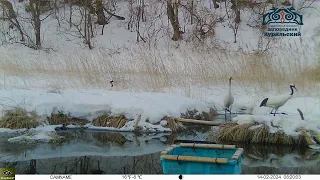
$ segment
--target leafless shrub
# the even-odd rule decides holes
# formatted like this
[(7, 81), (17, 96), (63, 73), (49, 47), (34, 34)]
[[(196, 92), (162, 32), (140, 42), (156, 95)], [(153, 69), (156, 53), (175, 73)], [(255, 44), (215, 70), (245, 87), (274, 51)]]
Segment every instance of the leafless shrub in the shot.
[[(40, 49), (42, 44), (43, 39), (44, 37), (42, 31), (41, 23), (53, 14), (55, 13), (54, 8), (56, 4), (56, 1), (50, 2), (52, 1), (36, 0), (30, 0), (26, 5), (26, 9), (29, 14), (25, 15), (20, 14), (19, 12), (15, 10), (12, 4), (8, 1), (2, 1), (0, 2), (3, 9), (5, 9), (2, 14), (4, 15), (3, 20), (7, 20), (7, 24), (9, 31), (5, 32), (2, 32), (2, 34), (6, 34), (7, 38), (4, 40), (9, 40), (5, 43), (19, 43), (31, 48), (36, 49)], [(17, 34), (9, 32), (10, 30), (15, 28), (18, 30), (20, 39), (17, 38)]]
[[(181, 2), (181, 7), (188, 12), (183, 13), (186, 15), (185, 18), (187, 17), (190, 21), (184, 21), (190, 23), (191, 28), (190, 32), (187, 37), (185, 37), (186, 41), (193, 42), (199, 45), (202, 44), (208, 43), (207, 40), (211, 40), (215, 35), (215, 28), (218, 21), (217, 17), (216, 17), (215, 13), (213, 13), (211, 9), (202, 4), (193, 5), (191, 6), (187, 4), (182, 4)], [(188, 13), (190, 13), (189, 17), (190, 16), (192, 16), (192, 24), (191, 23), (191, 18), (189, 18), (188, 17)]]

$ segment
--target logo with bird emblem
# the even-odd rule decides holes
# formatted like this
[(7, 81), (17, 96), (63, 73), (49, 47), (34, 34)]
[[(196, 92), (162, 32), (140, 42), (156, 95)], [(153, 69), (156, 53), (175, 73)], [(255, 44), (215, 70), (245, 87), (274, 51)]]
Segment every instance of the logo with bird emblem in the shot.
[(267, 25), (267, 31), (265, 32), (265, 36), (272, 36), (270, 37), (279, 36), (301, 36), (300, 29), (301, 25), (305, 25), (303, 23), (303, 16), (296, 12), (296, 10), (292, 7), (286, 7), (288, 8), (282, 7), (278, 8), (276, 7), (272, 7), (269, 12), (263, 15), (262, 20), (262, 26), (266, 27)]

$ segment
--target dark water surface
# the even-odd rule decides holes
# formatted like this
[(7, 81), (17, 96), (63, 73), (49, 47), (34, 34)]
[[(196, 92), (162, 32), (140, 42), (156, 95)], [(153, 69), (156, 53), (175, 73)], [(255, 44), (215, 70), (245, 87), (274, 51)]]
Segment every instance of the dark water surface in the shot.
[[(136, 137), (131, 133), (107, 132), (103, 132), (76, 130), (61, 132), (59, 134), (67, 137), (68, 141), (58, 144), (46, 143), (25, 145), (10, 143), (6, 140), (11, 136), (1, 134), (0, 139), (0, 167), (15, 167), (17, 174), (33, 173), (42, 174), (93, 174), (97, 173), (108, 174), (122, 174), (126, 173), (137, 174), (162, 174), (162, 169), (159, 157), (161, 151), (178, 139), (201, 140), (205, 140), (208, 131), (211, 127), (198, 126), (184, 134), (149, 134)], [(247, 145), (238, 145), (238, 147), (243, 147), (245, 153), (242, 168), (242, 174), (259, 174), (263, 173), (288, 174), (294, 173), (305, 174), (320, 174), (320, 152), (288, 146), (269, 146)]]

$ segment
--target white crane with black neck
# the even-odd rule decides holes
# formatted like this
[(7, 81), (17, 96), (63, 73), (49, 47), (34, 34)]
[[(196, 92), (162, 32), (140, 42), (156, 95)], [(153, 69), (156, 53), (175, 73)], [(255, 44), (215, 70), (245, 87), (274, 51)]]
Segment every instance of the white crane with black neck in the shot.
[(225, 118), (226, 121), (226, 111), (229, 111), (230, 113), (230, 119), (231, 117), (231, 107), (234, 102), (234, 98), (231, 91), (231, 80), (234, 78), (230, 77), (229, 80), (229, 88), (228, 92), (224, 98)]
[(292, 97), (294, 93), (294, 89), (298, 91), (295, 86), (296, 85), (290, 84), (291, 93), (287, 95), (280, 95), (266, 98), (261, 102), (260, 107), (265, 106), (263, 107), (268, 107), (272, 108), (270, 114), (272, 114), (272, 111), (275, 110), (274, 115), (275, 116), (277, 110), (282, 106)]

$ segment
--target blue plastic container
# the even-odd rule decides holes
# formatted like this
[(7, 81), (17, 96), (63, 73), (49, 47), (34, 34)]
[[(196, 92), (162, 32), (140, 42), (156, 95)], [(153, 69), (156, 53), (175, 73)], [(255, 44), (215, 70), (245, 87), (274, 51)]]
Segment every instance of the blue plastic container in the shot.
[(241, 174), (241, 168), (243, 149), (241, 148), (236, 148), (232, 145), (208, 144), (181, 143), (180, 145), (173, 145), (161, 152), (160, 158), (164, 174)]

